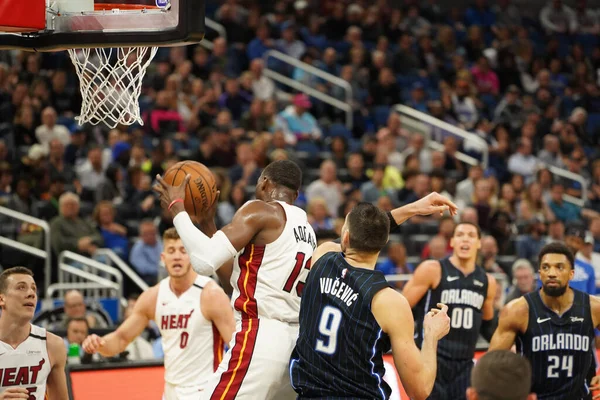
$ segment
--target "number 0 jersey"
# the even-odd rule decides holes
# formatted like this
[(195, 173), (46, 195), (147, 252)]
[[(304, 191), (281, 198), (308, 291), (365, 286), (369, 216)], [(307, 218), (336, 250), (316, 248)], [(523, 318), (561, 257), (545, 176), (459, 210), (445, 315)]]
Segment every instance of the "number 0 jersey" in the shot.
[(211, 281), (209, 277), (198, 276), (192, 286), (185, 292), (178, 297), (170, 289), (170, 277), (163, 279), (160, 283), (155, 314), (155, 320), (161, 332), (164, 353), (165, 381), (171, 385), (182, 386), (202, 386), (214, 372), (223, 358), (224, 343), (218, 331), (212, 322), (207, 320), (201, 312), (201, 293), (205, 285)]
[(594, 359), (595, 343), (595, 337), (590, 305), (590, 299), (588, 294), (572, 289), (574, 293), (573, 305), (560, 317), (544, 304), (538, 291), (524, 295), (529, 307), (529, 314), (527, 330), (524, 334), (518, 334), (516, 342), (518, 352), (531, 361), (533, 380), (532, 392), (537, 394), (538, 399), (547, 400), (558, 400), (567, 399), (572, 400), (591, 399), (587, 377)]
[(233, 289), (232, 302), (237, 319), (258, 318), (267, 318), (281, 321), (287, 323), (297, 324), (300, 307), (300, 298), (306, 277), (311, 266), (311, 258), (316, 245), (316, 237), (312, 227), (309, 223), (305, 211), (297, 207), (278, 201), (285, 213), (286, 219), (285, 227), (279, 237), (273, 242), (266, 245), (250, 244), (235, 256), (231, 280)]
[(300, 331), (290, 364), (290, 376), (294, 390), (299, 394), (300, 398), (342, 398), (365, 399), (388, 399), (392, 389), (382, 380), (385, 373), (382, 355), (390, 350), (390, 340), (387, 334), (381, 329), (371, 311), (372, 298), (379, 292), (389, 286), (382, 272), (350, 266), (346, 261), (342, 253), (330, 252), (321, 257), (314, 265), (308, 278), (303, 296), (300, 312)]
[(51, 368), (47, 347), (46, 329), (31, 324), (31, 330), (29, 335), (26, 340), (19, 345), (16, 349), (6, 343), (0, 341), (0, 393), (9, 388), (17, 387), (26, 388), (29, 392), (29, 399), (38, 400), (44, 400), (46, 392), (46, 384)]

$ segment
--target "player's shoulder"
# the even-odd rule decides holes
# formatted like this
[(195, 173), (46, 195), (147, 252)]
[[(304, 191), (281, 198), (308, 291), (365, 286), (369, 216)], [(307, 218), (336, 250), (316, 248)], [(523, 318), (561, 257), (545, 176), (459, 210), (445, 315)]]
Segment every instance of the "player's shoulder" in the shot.
[(593, 315), (597, 315), (600, 316), (600, 297), (593, 295), (589, 295), (590, 303), (590, 308)]
[(285, 212), (280, 204), (276, 202), (267, 202), (260, 200), (252, 200), (245, 203), (235, 214), (235, 218), (250, 221), (264, 222), (268, 221), (279, 220), (285, 217)]
[(371, 302), (371, 311), (377, 322), (383, 330), (384, 332), (388, 333), (391, 326), (396, 322), (408, 319), (409, 315), (412, 319), (412, 313), (409, 302), (402, 294), (391, 288), (384, 288), (375, 294)]
[(500, 318), (510, 321), (515, 322), (524, 322), (528, 320), (529, 316), (529, 305), (525, 297), (522, 296), (518, 298), (511, 301), (505, 305), (502, 309), (500, 313)]
[(56, 363), (63, 364), (66, 362), (66, 348), (64, 340), (60, 337), (50, 332), (46, 332), (46, 344), (49, 356), (53, 365), (58, 364)]
[(226, 298), (227, 296), (224, 291), (214, 280), (211, 279), (203, 285), (202, 290), (201, 296), (203, 300), (205, 299), (209, 301), (218, 298), (225, 296)]
[(332, 242), (325, 242), (321, 244), (320, 244), (314, 252), (313, 255), (312, 260), (313, 258), (313, 264), (324, 256), (329, 253), (337, 253), (341, 252), (341, 248), (340, 244)]
[(410, 308), (408, 301), (402, 294), (395, 290), (390, 287), (382, 289), (376, 293), (373, 297), (372, 302), (372, 309), (376, 307), (383, 309), (392, 309), (396, 310), (396, 306), (397, 307), (401, 308), (405, 306)]
[(417, 281), (424, 281), (432, 283), (439, 280), (440, 275), (441, 277), (442, 266), (441, 261), (432, 259), (423, 261), (414, 271), (412, 280)]
[(146, 315), (150, 318), (154, 315), (156, 308), (156, 304), (158, 300), (159, 291), (163, 280), (155, 285), (142, 292), (135, 304), (135, 310), (142, 313)]

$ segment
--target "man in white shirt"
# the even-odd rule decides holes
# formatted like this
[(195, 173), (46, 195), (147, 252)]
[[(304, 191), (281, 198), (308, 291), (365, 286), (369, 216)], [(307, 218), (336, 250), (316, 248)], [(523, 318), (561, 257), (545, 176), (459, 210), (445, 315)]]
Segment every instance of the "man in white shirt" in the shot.
[(258, 58), (253, 60), (250, 64), (250, 71), (253, 76), (252, 88), (254, 96), (257, 99), (265, 101), (273, 98), (275, 90), (275, 85), (271, 79), (263, 75), (264, 63), (262, 59)]
[(41, 116), (42, 124), (36, 128), (35, 133), (37, 139), (47, 152), (49, 149), (49, 143), (54, 139), (58, 139), (66, 147), (71, 141), (70, 132), (65, 126), (56, 124), (57, 120), (57, 114), (53, 107), (46, 107), (42, 112)]
[(532, 143), (530, 139), (526, 138), (519, 138), (517, 152), (510, 157), (508, 161), (508, 170), (512, 173), (522, 175), (525, 179), (527, 181), (534, 176), (538, 162), (538, 160), (532, 153)]
[(320, 179), (312, 182), (306, 189), (306, 197), (309, 202), (315, 198), (324, 198), (327, 204), (329, 214), (333, 217), (337, 216), (339, 206), (341, 205), (343, 200), (342, 191), (342, 183), (338, 180), (336, 167), (334, 162), (330, 160), (324, 160), (320, 167)]

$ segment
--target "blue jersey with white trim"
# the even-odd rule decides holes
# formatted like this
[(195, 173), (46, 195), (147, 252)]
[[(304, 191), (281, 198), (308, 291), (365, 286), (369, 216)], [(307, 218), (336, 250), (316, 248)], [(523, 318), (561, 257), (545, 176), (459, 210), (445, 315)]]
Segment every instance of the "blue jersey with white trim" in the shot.
[(292, 385), (301, 398), (325, 398), (388, 399), (392, 389), (382, 380), (385, 371), (382, 355), (391, 349), (389, 336), (381, 329), (371, 311), (371, 303), (375, 294), (385, 288), (390, 287), (381, 271), (353, 267), (347, 263), (342, 253), (330, 252), (321, 257), (312, 267), (305, 285), (301, 300), (299, 337), (291, 358), (290, 375)]

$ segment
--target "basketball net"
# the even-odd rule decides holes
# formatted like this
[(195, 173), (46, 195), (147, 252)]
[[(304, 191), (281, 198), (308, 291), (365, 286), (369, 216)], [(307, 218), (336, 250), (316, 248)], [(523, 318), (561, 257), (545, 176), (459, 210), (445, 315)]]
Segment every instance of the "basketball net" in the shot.
[(115, 128), (118, 124), (129, 125), (136, 123), (143, 125), (139, 107), (139, 97), (141, 92), (142, 82), (148, 66), (156, 54), (158, 47), (130, 47), (126, 48), (95, 48), (69, 49), (69, 54), (79, 76), (82, 99), (81, 115), (75, 118), (81, 126), (88, 122), (95, 125), (103, 121), (109, 128)]

